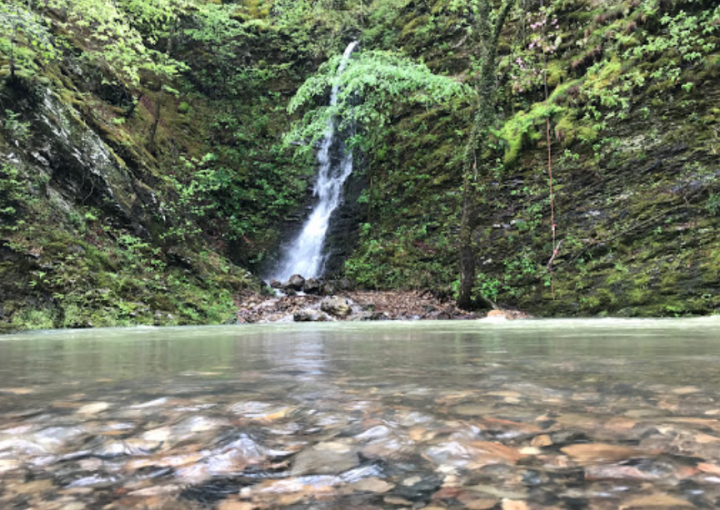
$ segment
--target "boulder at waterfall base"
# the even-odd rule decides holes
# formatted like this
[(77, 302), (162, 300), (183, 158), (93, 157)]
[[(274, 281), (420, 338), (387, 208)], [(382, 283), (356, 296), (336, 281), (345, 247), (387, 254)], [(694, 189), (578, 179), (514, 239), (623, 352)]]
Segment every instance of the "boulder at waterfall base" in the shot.
[(313, 308), (304, 308), (293, 313), (293, 318), (294, 322), (324, 322), (332, 320), (326, 313), (320, 310)]
[(303, 289), (306, 294), (319, 294), (321, 289), (321, 285), (320, 281), (316, 278), (310, 278), (305, 281)]
[(320, 306), (321, 310), (334, 316), (343, 317), (347, 317), (352, 313), (353, 303), (351, 300), (345, 297), (337, 296), (330, 296), (323, 299)]
[(298, 274), (293, 274), (290, 278), (284, 285), (284, 288), (293, 290), (298, 291), (302, 291), (304, 287), (305, 283), (305, 278)]

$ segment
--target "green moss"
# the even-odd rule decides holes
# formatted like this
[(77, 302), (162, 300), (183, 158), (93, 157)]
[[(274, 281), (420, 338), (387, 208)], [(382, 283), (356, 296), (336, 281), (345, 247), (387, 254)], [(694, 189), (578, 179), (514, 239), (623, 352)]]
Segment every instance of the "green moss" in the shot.
[(594, 67), (587, 75), (584, 86), (592, 95), (600, 95), (612, 85), (622, 75), (623, 69), (623, 64), (617, 57), (613, 57), (608, 61), (603, 61), (601, 65)]
[(509, 165), (517, 161), (524, 144), (530, 141), (536, 141), (542, 139), (542, 134), (539, 128), (545, 119), (564, 112), (564, 108), (551, 103), (550, 105), (544, 103), (536, 103), (529, 112), (521, 111), (517, 112), (513, 117), (505, 121), (502, 127), (496, 134), (504, 143), (505, 148), (504, 163)]
[(551, 61), (547, 67), (547, 83), (549, 87), (555, 87), (563, 83), (568, 75), (568, 69), (566, 63), (559, 61)]
[(12, 328), (16, 330), (34, 330), (51, 329), (55, 327), (54, 312), (48, 308), (40, 308), (36, 309), (32, 308), (30, 309), (24, 309), (14, 315), (12, 321)]

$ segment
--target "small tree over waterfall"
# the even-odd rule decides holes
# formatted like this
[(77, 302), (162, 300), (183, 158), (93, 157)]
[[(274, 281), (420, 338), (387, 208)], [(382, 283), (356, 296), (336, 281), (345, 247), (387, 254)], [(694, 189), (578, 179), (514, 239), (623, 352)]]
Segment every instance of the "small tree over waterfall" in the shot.
[[(398, 98), (417, 103), (442, 101), (451, 96), (464, 93), (462, 86), (450, 79), (432, 74), (426, 67), (386, 52), (371, 52), (352, 58), (357, 42), (352, 42), (346, 49), (343, 55), (322, 67), (320, 73), (305, 83), (289, 106), (291, 111), (326, 96), (329, 84), (331, 92), (328, 106), (311, 109), (287, 137), (288, 142), (299, 138), (313, 143), (302, 145), (307, 149), (315, 146), (315, 142), (323, 138), (318, 155), (318, 174), (315, 190), (318, 201), (300, 234), (286, 250), (275, 276), (283, 281), (295, 273), (313, 277), (321, 274), (324, 265), (323, 246), (330, 219), (341, 201), (343, 185), (353, 170), (352, 148), (358, 146), (367, 149), (381, 141), (392, 105), (398, 103)], [(334, 162), (331, 154), (333, 147), (340, 150), (340, 155)], [(335, 141), (335, 134), (341, 134), (339, 146)]]
[[(330, 122), (334, 119), (340, 131), (355, 126), (357, 134), (350, 141), (350, 147), (369, 148), (380, 141), (389, 122), (391, 113), (399, 106), (413, 104), (439, 104), (448, 102), (453, 97), (463, 98), (471, 94), (471, 90), (453, 78), (433, 74), (425, 65), (393, 52), (374, 50), (356, 54), (349, 62), (344, 72), (338, 75), (337, 70), (342, 57), (336, 56), (321, 66), (317, 74), (311, 77), (302, 85), (288, 106), (290, 114), (305, 109), (305, 114), (300, 121), (296, 122), (284, 139), (288, 145), (299, 141), (308, 142), (299, 145), (299, 150), (311, 150), (314, 143), (323, 137)], [(315, 106), (326, 97), (330, 89), (336, 85), (340, 85), (336, 105)]]
[[(326, 131), (334, 118), (339, 130), (357, 125), (359, 134), (350, 143), (366, 149), (380, 143), (393, 110), (399, 104), (442, 104), (455, 97), (471, 100), (474, 106), (474, 119), (467, 139), (463, 161), (462, 210), (459, 239), (460, 255), (460, 285), (458, 297), (458, 305), (467, 309), (477, 306), (472, 294), (476, 273), (474, 238), (478, 223), (478, 206), (481, 180), (488, 172), (484, 167), (489, 141), (497, 119), (497, 48), (500, 33), (516, 0), (505, 0), (497, 11), (490, 0), (477, 0), (475, 4), (476, 25), (473, 35), (477, 38), (481, 65), (478, 85), (474, 89), (451, 78), (434, 74), (423, 64), (416, 63), (405, 57), (385, 51), (367, 51), (356, 56), (348, 65), (344, 73), (336, 75), (340, 57), (335, 57), (321, 67), (318, 73), (305, 82), (289, 105), (290, 113), (317, 103), (318, 98), (324, 97), (331, 86), (340, 84), (340, 93), (336, 105), (315, 107), (307, 110), (301, 121), (296, 123), (286, 138), (287, 144), (302, 140), (309, 142), (300, 146), (303, 150), (310, 150)], [(481, 296), (484, 305), (494, 306), (489, 300)]]

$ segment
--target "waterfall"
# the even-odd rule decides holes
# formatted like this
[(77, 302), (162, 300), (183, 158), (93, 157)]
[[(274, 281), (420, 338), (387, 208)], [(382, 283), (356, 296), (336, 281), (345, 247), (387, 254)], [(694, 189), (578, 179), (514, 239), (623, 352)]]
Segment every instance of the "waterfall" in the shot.
[[(335, 122), (332, 118), (329, 122), (317, 156), (318, 164), (318, 173), (314, 190), (317, 201), (301, 232), (286, 249), (272, 277), (282, 282), (287, 281), (293, 274), (299, 274), (307, 278), (313, 278), (321, 275), (327, 257), (322, 253), (331, 215), (341, 203), (343, 186), (353, 169), (353, 153), (345, 148), (344, 140), (336, 140)], [(338, 76), (343, 73), (357, 42), (352, 42), (344, 52), (337, 72)], [(331, 90), (330, 106), (336, 106), (340, 86), (336, 83)]]

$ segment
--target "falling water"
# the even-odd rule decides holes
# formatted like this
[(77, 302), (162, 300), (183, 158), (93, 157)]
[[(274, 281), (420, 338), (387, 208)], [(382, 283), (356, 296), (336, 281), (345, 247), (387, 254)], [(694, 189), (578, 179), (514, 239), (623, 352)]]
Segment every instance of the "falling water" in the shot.
[[(326, 258), (322, 251), (331, 216), (341, 202), (343, 186), (353, 169), (353, 160), (352, 151), (346, 150), (343, 140), (336, 141), (335, 122), (330, 119), (317, 157), (319, 170), (313, 194), (318, 197), (316, 205), (298, 237), (287, 248), (272, 278), (282, 281), (288, 280), (294, 273), (309, 278), (321, 276)], [(352, 42), (344, 52), (337, 72), (338, 76), (343, 73), (350, 57), (358, 42)], [(332, 89), (330, 105), (335, 107), (340, 86), (336, 83)], [(340, 156), (336, 158), (331, 155), (336, 153)]]

